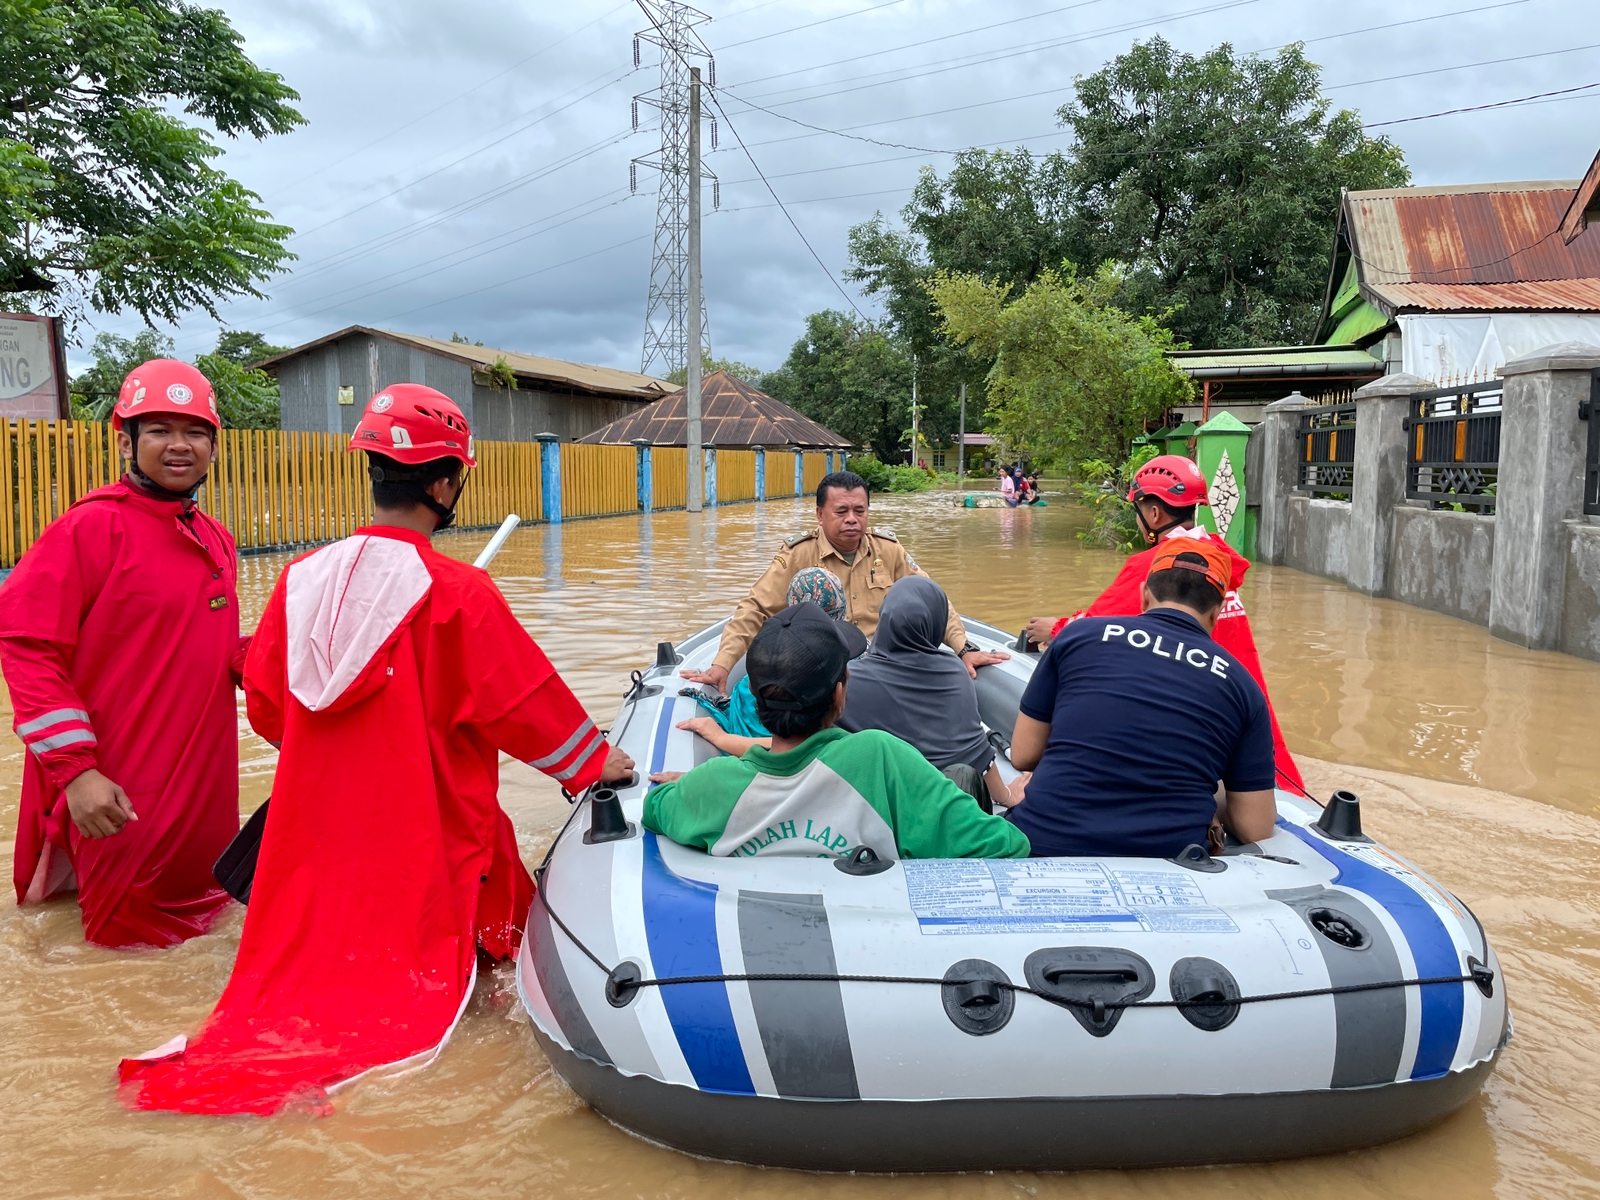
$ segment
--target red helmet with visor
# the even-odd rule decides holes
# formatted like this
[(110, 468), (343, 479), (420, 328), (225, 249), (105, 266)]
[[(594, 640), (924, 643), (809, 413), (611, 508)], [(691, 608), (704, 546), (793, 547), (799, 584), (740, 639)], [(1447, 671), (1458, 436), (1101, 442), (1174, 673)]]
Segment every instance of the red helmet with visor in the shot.
[(1197, 465), (1187, 457), (1169, 454), (1153, 458), (1138, 469), (1133, 478), (1133, 483), (1127, 498), (1131, 503), (1147, 497), (1158, 499), (1173, 508), (1185, 508), (1208, 503), (1207, 485), (1204, 477)]
[(406, 465), (418, 465), (443, 458), (455, 458), (470, 468), (477, 465), (472, 453), (472, 435), (466, 418), (453, 400), (436, 390), (423, 385), (406, 383), (392, 385), (379, 391), (368, 404), (350, 439), (349, 451), (369, 451)]
[(122, 430), (125, 421), (147, 419), (156, 415), (177, 415), (190, 417), (220, 429), (221, 425), (213, 387), (203, 374), (191, 364), (171, 359), (153, 359), (142, 364), (129, 373), (123, 382), (111, 415), (113, 429)]

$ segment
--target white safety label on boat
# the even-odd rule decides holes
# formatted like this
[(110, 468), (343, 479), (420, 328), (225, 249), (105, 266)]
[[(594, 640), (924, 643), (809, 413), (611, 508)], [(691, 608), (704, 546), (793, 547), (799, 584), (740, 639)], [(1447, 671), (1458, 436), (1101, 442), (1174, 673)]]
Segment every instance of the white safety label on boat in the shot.
[(1177, 932), (1232, 933), (1239, 929), (1225, 911), (1208, 904), (1193, 874), (1183, 870), (1109, 870), (1093, 860), (1058, 859), (902, 861), (911, 906), (923, 934), (1030, 932)]

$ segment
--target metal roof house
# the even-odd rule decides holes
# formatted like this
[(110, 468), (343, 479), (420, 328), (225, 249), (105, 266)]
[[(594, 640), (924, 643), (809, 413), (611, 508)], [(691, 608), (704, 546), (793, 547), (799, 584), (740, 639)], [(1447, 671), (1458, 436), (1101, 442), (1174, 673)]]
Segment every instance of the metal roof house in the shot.
[(1389, 340), (1382, 357), (1392, 368), (1441, 382), (1489, 377), (1508, 360), (1561, 341), (1600, 341), (1600, 233), (1584, 232), (1565, 242), (1560, 227), (1580, 185), (1575, 180), (1356, 191), (1344, 193), (1318, 342), (1368, 347)]
[[(1402, 370), (1442, 384), (1492, 377), (1505, 361), (1561, 341), (1600, 342), (1600, 232), (1583, 232), (1572, 210), (1582, 189), (1576, 180), (1347, 191), (1342, 195), (1323, 309), (1314, 345), (1172, 352), (1170, 359), (1201, 385), (1197, 403), (1180, 409), (1179, 418), (1200, 421), (1224, 409), (1250, 424), (1258, 421), (1264, 404), (1296, 390), (1313, 400), (1334, 401), (1380, 375)], [(1599, 157), (1584, 186), (1600, 186)]]
[[(853, 443), (726, 371), (717, 371), (702, 381), (702, 446), (736, 449), (797, 447), (807, 450), (850, 449)], [(679, 388), (642, 410), (622, 418), (580, 439), (587, 443), (625, 444), (642, 439), (653, 445), (678, 446), (687, 444), (687, 410), (685, 389)]]
[(355, 325), (274, 356), (255, 365), (279, 379), (282, 429), (350, 434), (367, 402), (383, 386), (405, 382), (425, 384), (447, 395), (463, 409), (478, 440), (532, 441), (539, 433), (552, 432), (570, 442), (618, 418), (636, 412), (670, 390), (672, 386), (648, 375)]

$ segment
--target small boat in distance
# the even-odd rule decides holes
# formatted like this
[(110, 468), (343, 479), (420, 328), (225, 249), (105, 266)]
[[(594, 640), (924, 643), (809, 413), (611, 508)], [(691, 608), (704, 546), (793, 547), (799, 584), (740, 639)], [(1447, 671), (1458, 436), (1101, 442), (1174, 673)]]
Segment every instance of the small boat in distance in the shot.
[[(640, 766), (630, 783), (582, 796), (542, 866), (516, 974), (535, 1036), (557, 1071), (596, 1112), (637, 1135), (700, 1156), (805, 1170), (883, 1172), (1153, 1167), (1264, 1160), (1347, 1151), (1403, 1137), (1446, 1117), (1479, 1091), (1512, 1030), (1500, 965), (1477, 919), (1458, 898), (1361, 832), (1358, 800), (1341, 792), (1327, 808), (1280, 790), (1274, 836), (1212, 856), (1197, 846), (1175, 859), (876, 860), (870, 850), (811, 858), (712, 858), (640, 828), (649, 773), (689, 768), (718, 752), (675, 724), (697, 712), (682, 671), (710, 664), (722, 622), (674, 647), (663, 642), (655, 666), (637, 673), (610, 735)], [(1002, 751), (1036, 657), (1021, 653), (979, 672), (980, 713)], [(965, 618), (969, 638), (985, 649), (1015, 649), (1002, 630)]]

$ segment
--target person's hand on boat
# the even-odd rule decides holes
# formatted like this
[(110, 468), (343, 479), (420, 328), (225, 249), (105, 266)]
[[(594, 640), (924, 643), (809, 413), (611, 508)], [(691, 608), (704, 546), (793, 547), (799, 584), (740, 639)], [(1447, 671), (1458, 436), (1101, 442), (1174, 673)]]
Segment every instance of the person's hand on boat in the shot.
[(1046, 617), (1035, 617), (1028, 622), (1025, 633), (1030, 642), (1041, 647), (1048, 647), (1052, 640), (1052, 631), (1056, 622), (1056, 618)]
[(120, 833), (128, 821), (138, 819), (124, 790), (94, 768), (81, 772), (65, 788), (69, 812), (81, 835), (88, 838), (108, 837)]
[(961, 660), (966, 667), (969, 676), (975, 679), (978, 667), (996, 664), (1009, 660), (1011, 654), (1003, 652), (990, 652), (977, 650), (961, 655)]
[(660, 771), (651, 774), (649, 778), (650, 782), (655, 783), (668, 783), (678, 781), (684, 774), (684, 772), (678, 771)]
[(606, 761), (602, 770), (601, 783), (614, 783), (631, 778), (636, 764), (631, 756), (616, 746), (609, 746)]
[(728, 677), (728, 669), (718, 665), (713, 665), (705, 671), (686, 671), (680, 672), (680, 677), (689, 682), (709, 684), (719, 692), (724, 692)]
[(1025, 798), (1026, 787), (1032, 776), (1032, 770), (1020, 774), (1010, 781), (1006, 789), (1006, 794), (994, 796), (994, 799), (1004, 807), (1011, 808), (1021, 804)]

